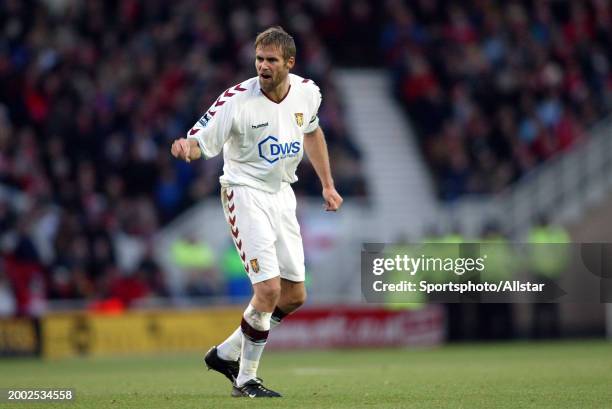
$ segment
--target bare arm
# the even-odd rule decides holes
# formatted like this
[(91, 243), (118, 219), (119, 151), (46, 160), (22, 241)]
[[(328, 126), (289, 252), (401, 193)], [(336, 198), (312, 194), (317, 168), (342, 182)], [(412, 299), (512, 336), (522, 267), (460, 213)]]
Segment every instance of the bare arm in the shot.
[(193, 139), (181, 138), (174, 141), (171, 148), (171, 152), (173, 156), (179, 159), (184, 160), (188, 163), (192, 160), (198, 160), (202, 155), (197, 140)]
[(335, 211), (339, 209), (342, 204), (343, 200), (336, 190), (331, 173), (327, 146), (323, 132), (321, 128), (317, 127), (315, 131), (305, 134), (304, 141), (304, 145), (305, 151), (317, 174), (321, 182), (323, 188), (322, 195), (325, 201), (325, 209), (328, 211)]

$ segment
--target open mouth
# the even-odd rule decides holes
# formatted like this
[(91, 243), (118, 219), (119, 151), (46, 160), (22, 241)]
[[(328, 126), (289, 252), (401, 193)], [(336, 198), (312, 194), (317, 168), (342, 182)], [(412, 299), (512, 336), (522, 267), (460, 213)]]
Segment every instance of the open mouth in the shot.
[(272, 76), (268, 74), (260, 74), (260, 77), (267, 80), (272, 78)]

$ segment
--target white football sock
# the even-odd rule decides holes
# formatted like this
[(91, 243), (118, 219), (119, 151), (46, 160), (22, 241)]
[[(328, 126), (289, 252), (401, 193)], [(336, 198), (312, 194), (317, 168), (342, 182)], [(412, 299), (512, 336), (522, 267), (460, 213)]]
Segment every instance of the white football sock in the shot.
[(242, 333), (242, 342), (240, 368), (236, 383), (238, 387), (252, 379), (256, 378), (259, 362), (265, 346), (270, 328), (270, 318), (273, 313), (265, 312), (260, 312), (256, 310), (249, 304), (243, 316), (243, 320), (241, 325)]
[(240, 357), (242, 341), (242, 331), (240, 325), (224, 342), (217, 346), (217, 352), (220, 359), (232, 361), (237, 361)]
[[(220, 358), (225, 360), (236, 361), (240, 358), (242, 343), (242, 330), (240, 325), (224, 342), (217, 346), (217, 351)], [(280, 319), (273, 313), (270, 320), (270, 329), (274, 328), (280, 324), (282, 318)], [(284, 312), (283, 315), (284, 318)]]

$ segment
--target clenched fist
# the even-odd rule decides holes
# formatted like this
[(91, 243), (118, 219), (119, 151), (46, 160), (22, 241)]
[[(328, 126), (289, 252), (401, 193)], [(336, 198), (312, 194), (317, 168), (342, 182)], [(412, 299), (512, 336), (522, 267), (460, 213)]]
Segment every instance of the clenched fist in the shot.
[(197, 146), (197, 141), (184, 138), (179, 138), (174, 141), (171, 148), (171, 152), (173, 156), (177, 158), (185, 161), (188, 163), (193, 159), (197, 159), (199, 156), (199, 149)]
[(328, 188), (324, 188), (322, 194), (325, 202), (324, 207), (326, 211), (335, 211), (339, 210), (343, 202), (343, 199), (336, 190), (335, 188), (332, 187)]

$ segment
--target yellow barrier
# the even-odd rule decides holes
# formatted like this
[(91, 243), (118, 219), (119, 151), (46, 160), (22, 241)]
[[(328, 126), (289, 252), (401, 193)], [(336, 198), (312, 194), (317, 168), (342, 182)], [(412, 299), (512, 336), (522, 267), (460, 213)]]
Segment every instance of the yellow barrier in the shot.
[(118, 315), (105, 315), (79, 312), (50, 314), (41, 319), (42, 356), (46, 358), (58, 358), (81, 355), (97, 356), (119, 354), (194, 351), (201, 351), (220, 342), (239, 325), (242, 312), (239, 308), (226, 308), (188, 311), (161, 311), (129, 312)]
[(35, 326), (35, 321), (32, 319), (13, 318), (15, 319), (0, 319), (0, 355), (10, 356), (13, 355), (35, 355), (37, 351), (37, 338)]

